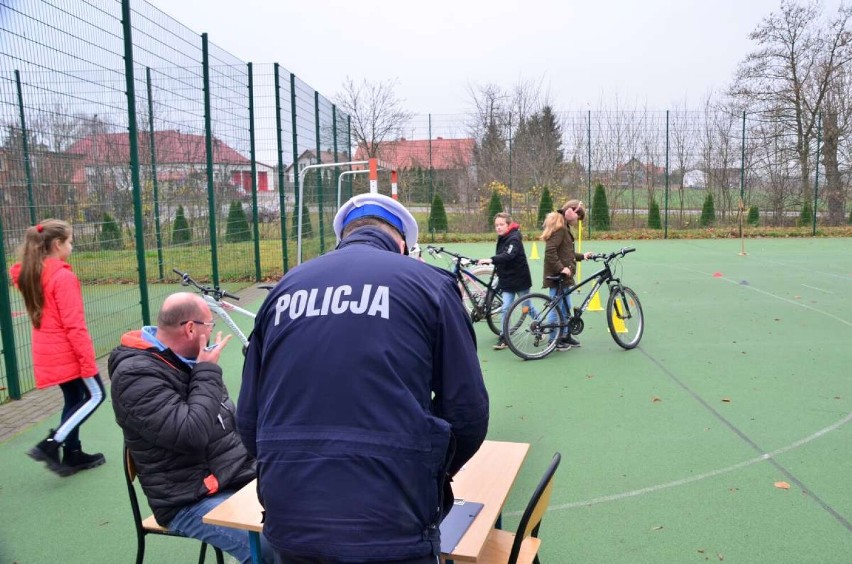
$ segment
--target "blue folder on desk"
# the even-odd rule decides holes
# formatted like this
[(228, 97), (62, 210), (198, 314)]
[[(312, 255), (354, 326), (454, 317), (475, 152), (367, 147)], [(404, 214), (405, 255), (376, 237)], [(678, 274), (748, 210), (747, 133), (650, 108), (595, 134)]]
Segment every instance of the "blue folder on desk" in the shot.
[(448, 554), (454, 550), (474, 519), (483, 507), (482, 503), (456, 499), (449, 514), (445, 517), (440, 526), (441, 538), (441, 553)]

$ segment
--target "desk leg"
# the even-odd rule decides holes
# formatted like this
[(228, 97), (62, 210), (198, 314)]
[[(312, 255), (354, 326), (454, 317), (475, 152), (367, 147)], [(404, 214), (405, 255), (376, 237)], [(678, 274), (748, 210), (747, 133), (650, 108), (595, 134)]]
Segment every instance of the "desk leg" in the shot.
[(257, 564), (262, 564), (260, 545), (260, 534), (257, 532), (249, 531), (249, 539), (250, 551), (252, 563)]
[(502, 513), (503, 512), (499, 513), (497, 519), (495, 523), (495, 529), (502, 529)]

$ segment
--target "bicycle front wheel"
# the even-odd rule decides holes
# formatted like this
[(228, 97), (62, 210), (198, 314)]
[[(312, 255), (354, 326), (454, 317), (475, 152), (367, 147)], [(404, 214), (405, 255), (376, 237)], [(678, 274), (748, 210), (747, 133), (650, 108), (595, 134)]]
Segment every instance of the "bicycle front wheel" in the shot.
[(486, 316), (487, 323), (489, 327), (496, 336), (501, 334), (503, 313), (502, 311), (503, 305), (502, 293), (489, 288), (485, 298)]
[(564, 322), (562, 312), (552, 303), (549, 296), (542, 294), (531, 294), (518, 298), (509, 308), (503, 320), (503, 334), (508, 347), (518, 356), (526, 360), (533, 360), (545, 357), (555, 349), (560, 330)]
[(633, 290), (625, 286), (615, 286), (611, 290), (606, 309), (607, 318), (610, 334), (617, 344), (627, 350), (635, 348), (639, 343), (642, 337), (644, 329), (644, 317), (642, 308), (637, 295)]

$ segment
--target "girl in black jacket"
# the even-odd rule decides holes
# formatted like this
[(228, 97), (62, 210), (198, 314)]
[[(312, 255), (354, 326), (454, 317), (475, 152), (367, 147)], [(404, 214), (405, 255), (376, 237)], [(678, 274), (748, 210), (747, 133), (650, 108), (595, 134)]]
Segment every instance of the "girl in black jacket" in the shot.
[[(503, 305), (503, 315), (507, 313), (509, 306), (519, 297), (530, 293), (532, 282), (528, 263), (523, 244), (522, 236), (517, 223), (513, 223), (509, 214), (502, 212), (495, 215), (494, 224), (498, 237), (496, 245), (496, 253), (491, 259), (481, 259), (478, 264), (493, 264), (498, 278), (498, 289), (502, 291)], [(493, 348), (497, 350), (501, 350), (508, 347), (502, 334)]]

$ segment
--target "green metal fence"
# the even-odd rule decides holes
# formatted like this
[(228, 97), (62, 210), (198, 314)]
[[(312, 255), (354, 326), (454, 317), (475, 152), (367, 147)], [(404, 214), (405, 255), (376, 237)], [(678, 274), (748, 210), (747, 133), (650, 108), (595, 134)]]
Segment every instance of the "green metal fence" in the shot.
[[(123, 332), (151, 322), (164, 295), (173, 290), (173, 268), (191, 272), (194, 277), (233, 288), (265, 278), (278, 278), (294, 264), (292, 226), (287, 221), (295, 203), (292, 162), (327, 157), (326, 147), (338, 147), (341, 162), (350, 154), (348, 131), (335, 126), (347, 119), (331, 102), (277, 64), (255, 65), (242, 61), (142, 0), (97, 0), (62, 5), (33, 0), (0, 4), (0, 249), (3, 259), (0, 281), (0, 324), (3, 358), (0, 368), (0, 403), (34, 388), (29, 348), (30, 328), (20, 294), (9, 285), (8, 272), (27, 226), (52, 216), (73, 223), (75, 248), (71, 262), (83, 285), (87, 319), (99, 356), (115, 346)], [(306, 179), (306, 220), (314, 229), (306, 234), (305, 259), (332, 248), (330, 178)]]
[[(331, 226), (339, 192), (344, 199), (369, 189), (366, 175), (343, 164), (305, 171), (304, 166), (363, 161), (369, 154), (355, 142), (352, 118), (281, 65), (245, 63), (142, 0), (96, 0), (58, 4), (40, 0), (0, 1), (0, 325), (3, 359), (0, 365), (0, 403), (34, 388), (29, 351), (29, 325), (19, 293), (10, 287), (7, 273), (26, 227), (51, 216), (74, 224), (75, 252), (70, 261), (83, 282), (87, 316), (98, 354), (109, 352), (124, 331), (149, 322), (175, 279), (173, 267), (230, 288), (267, 278), (277, 279), (297, 263), (335, 248)], [(824, 135), (821, 119), (802, 148), (810, 164), (803, 175), (795, 136), (780, 116), (708, 106), (699, 111), (679, 109), (668, 111), (605, 109), (579, 112), (535, 107), (526, 115), (503, 109), (488, 115), (416, 115), (400, 123), (378, 145), (380, 192), (390, 193), (390, 168), (399, 172), (398, 197), (414, 211), (426, 239), (438, 236), (428, 221), (436, 195), (441, 198), (449, 215), (449, 232), (491, 236), (486, 204), (495, 190), (530, 237), (538, 233), (538, 207), (546, 187), (556, 205), (575, 196), (592, 205), (598, 183), (606, 196), (614, 228), (647, 228), (652, 207), (660, 208), (660, 234), (699, 228), (707, 195), (715, 199), (711, 225), (735, 230), (752, 207), (760, 226), (796, 226), (809, 232), (850, 221), (849, 214), (852, 137)]]

